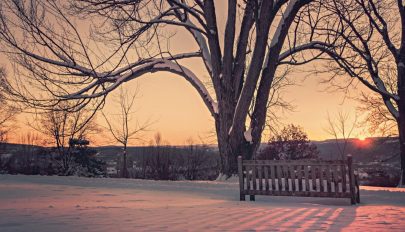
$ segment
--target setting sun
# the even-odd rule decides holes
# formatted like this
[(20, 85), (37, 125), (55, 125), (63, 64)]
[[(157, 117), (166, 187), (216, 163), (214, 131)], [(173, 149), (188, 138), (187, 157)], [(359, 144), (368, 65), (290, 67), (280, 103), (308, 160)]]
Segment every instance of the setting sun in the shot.
[(359, 140), (363, 141), (367, 138), (363, 135), (360, 135), (358, 138)]

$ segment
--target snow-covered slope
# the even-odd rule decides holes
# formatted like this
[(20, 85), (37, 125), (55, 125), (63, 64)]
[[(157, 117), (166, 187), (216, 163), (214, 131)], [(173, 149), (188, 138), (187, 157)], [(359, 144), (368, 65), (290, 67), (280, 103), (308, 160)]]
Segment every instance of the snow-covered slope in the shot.
[(239, 202), (238, 184), (234, 182), (224, 182), (180, 181), (176, 182), (123, 179), (96, 179), (72, 177), (20, 176), (0, 175), (0, 231), (214, 231), (257, 230), (261, 231), (324, 230), (338, 231), (342, 230), (375, 231), (402, 231), (405, 227), (405, 189), (363, 187), (361, 192), (362, 202), (359, 206), (350, 206), (349, 199), (327, 199), (280, 197), (256, 197), (256, 202)]

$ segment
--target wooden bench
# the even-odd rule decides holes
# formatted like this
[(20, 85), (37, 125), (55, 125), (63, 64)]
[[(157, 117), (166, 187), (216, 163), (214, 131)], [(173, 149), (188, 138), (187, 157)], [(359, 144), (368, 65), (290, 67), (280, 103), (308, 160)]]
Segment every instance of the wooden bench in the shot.
[(323, 161), (313, 160), (242, 160), (242, 156), (238, 156), (239, 187), (240, 185), (240, 200), (244, 201), (246, 195), (250, 195), (250, 200), (255, 201), (255, 195), (288, 196), (317, 197), (346, 198), (350, 198), (352, 204), (360, 203), (359, 185), (357, 175), (355, 175), (353, 167), (352, 157), (349, 155), (346, 160)]

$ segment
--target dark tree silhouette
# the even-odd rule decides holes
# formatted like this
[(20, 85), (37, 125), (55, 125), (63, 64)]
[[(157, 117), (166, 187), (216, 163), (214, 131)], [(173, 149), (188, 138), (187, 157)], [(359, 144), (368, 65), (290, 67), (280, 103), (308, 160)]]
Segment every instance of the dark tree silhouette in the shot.
[(74, 157), (72, 154), (72, 141), (86, 140), (93, 134), (100, 132), (100, 129), (95, 122), (94, 112), (84, 109), (74, 112), (70, 112), (65, 109), (70, 107), (65, 104), (60, 104), (60, 105), (51, 110), (38, 113), (31, 124), (34, 129), (41, 133), (52, 141), (50, 145), (54, 147), (58, 156), (57, 165), (60, 170), (59, 174), (66, 175), (72, 175), (74, 171)]
[(278, 135), (271, 137), (265, 148), (259, 153), (257, 159), (264, 160), (291, 160), (310, 159), (314, 159), (318, 158), (319, 152), (317, 149), (316, 145), (310, 143), (306, 133), (298, 126), (291, 124), (282, 129)]
[[(369, 90), (363, 93), (361, 101), (364, 105), (360, 108), (369, 110), (367, 120), (372, 129), (393, 130), (398, 131), (399, 139), (402, 175), (401, 173), (402, 185), (405, 185), (405, 80), (405, 1), (399, 0), (319, 0), (320, 8), (314, 8), (312, 12), (313, 18), (317, 15), (323, 19), (314, 24), (310, 17), (306, 21), (312, 27), (312, 42), (316, 45), (311, 48), (320, 50), (330, 62), (326, 62), (325, 69), (319, 71), (333, 74), (328, 81), (347, 92), (349, 86), (360, 84)], [(346, 82), (342, 82), (342, 75), (350, 75)]]
[(107, 128), (113, 137), (116, 142), (120, 143), (123, 147), (123, 151), (121, 173), (121, 177), (127, 178), (129, 177), (128, 170), (127, 153), (127, 149), (128, 143), (132, 140), (139, 140), (142, 133), (150, 126), (150, 122), (146, 122), (142, 124), (135, 120), (133, 115), (135, 112), (135, 100), (138, 93), (138, 88), (132, 93), (129, 92), (121, 86), (118, 94), (114, 100), (118, 105), (117, 109), (118, 113), (106, 115), (103, 111), (102, 114), (107, 124)]
[[(160, 72), (169, 72), (181, 76), (194, 87), (214, 119), (220, 156), (220, 171), (228, 176), (237, 171), (237, 156), (243, 155), (245, 159), (251, 159), (257, 151), (265, 124), (268, 104), (275, 77), (281, 70), (280, 66), (295, 63), (293, 55), (303, 49), (308, 42), (305, 35), (297, 35), (297, 28), (305, 25), (298, 23), (307, 10), (302, 10), (313, 0), (274, 0), (258, 1), (254, 0), (238, 1), (228, 0), (227, 9), (217, 8), (218, 3), (211, 0), (202, 1), (164, 0), (138, 1), (116, 0), (40, 1), (17, 1), (7, 0), (0, 3), (0, 39), (9, 55), (13, 57), (20, 70), (16, 76), (22, 78), (18, 83), (29, 83), (31, 87), (35, 86), (42, 90), (39, 95), (24, 88), (12, 87), (17, 97), (36, 106), (43, 106), (56, 103), (43, 98), (46, 91), (60, 100), (79, 99), (77, 107), (93, 102), (101, 105), (106, 95), (122, 84), (149, 73)], [(172, 38), (163, 28), (173, 28), (188, 33), (198, 48), (180, 53), (170, 48), (168, 38)], [(93, 41), (94, 45), (82, 35), (75, 20), (78, 15), (100, 19), (92, 31), (96, 37)], [(191, 59), (198, 60), (205, 69), (206, 81), (182, 61)], [(223, 27), (218, 26), (217, 19), (222, 14), (227, 24)], [(104, 42), (104, 50), (96, 51), (100, 41)]]
[(4, 69), (0, 67), (0, 143), (6, 142), (7, 140), (8, 135), (13, 126), (13, 122), (14, 122), (16, 116), (19, 112), (16, 107), (12, 106), (8, 100), (7, 102), (7, 97), (5, 94), (7, 93), (6, 88), (7, 87), (5, 83), (6, 73)]

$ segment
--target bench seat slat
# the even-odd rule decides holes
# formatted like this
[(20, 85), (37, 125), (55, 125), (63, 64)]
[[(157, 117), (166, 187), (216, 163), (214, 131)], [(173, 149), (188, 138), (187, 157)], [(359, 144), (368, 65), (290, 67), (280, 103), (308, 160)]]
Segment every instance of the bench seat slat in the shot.
[(318, 165), (329, 165), (327, 164), (334, 165), (342, 165), (346, 164), (343, 161), (339, 160), (335, 161), (331, 161), (307, 160), (298, 160), (300, 161), (294, 160), (248, 160), (244, 160), (242, 165), (253, 165), (257, 166), (262, 165), (306, 165), (304, 164), (317, 166)]
[(338, 193), (316, 192), (304, 192), (302, 191), (298, 192), (292, 191), (294, 192), (288, 191), (274, 191), (254, 190), (245, 190), (243, 193), (247, 195), (262, 195), (281, 196), (294, 196), (313, 197), (322, 197), (341, 198), (350, 198), (350, 193)]

